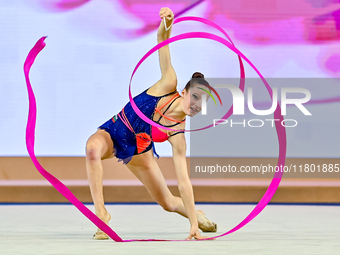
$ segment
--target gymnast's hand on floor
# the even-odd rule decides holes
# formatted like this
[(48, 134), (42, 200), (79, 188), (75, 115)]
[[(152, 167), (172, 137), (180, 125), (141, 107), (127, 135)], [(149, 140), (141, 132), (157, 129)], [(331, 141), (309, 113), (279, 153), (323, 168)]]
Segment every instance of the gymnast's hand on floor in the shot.
[[(196, 227), (192, 227), (189, 235), (185, 240), (191, 240), (193, 236), (196, 239), (204, 239), (211, 238), (206, 236), (201, 236), (198, 226)], [(216, 240), (214, 239), (209, 239), (212, 240)]]

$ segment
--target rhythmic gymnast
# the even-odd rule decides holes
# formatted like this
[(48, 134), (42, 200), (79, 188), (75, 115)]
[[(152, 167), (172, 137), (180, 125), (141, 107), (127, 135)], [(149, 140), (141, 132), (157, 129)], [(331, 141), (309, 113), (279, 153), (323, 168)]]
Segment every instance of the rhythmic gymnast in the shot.
[[(205, 232), (217, 232), (217, 225), (209, 220), (201, 210), (196, 211), (195, 206), (192, 185), (189, 178), (186, 160), (186, 143), (183, 131), (172, 131), (159, 129), (145, 122), (139, 117), (128, 103), (119, 113), (99, 127), (97, 131), (88, 140), (86, 146), (86, 169), (96, 215), (108, 225), (112, 215), (105, 209), (103, 194), (103, 169), (101, 160), (116, 157), (125, 164), (131, 171), (145, 186), (152, 198), (167, 211), (177, 213), (189, 219), (191, 226), (190, 233), (186, 240), (208, 238), (201, 235), (199, 229)], [(186, 114), (191, 117), (200, 112), (202, 96), (206, 92), (198, 87), (204, 87), (209, 90), (210, 86), (201, 73), (194, 73), (192, 77), (196, 82), (189, 82), (180, 94), (176, 91), (177, 83), (177, 77), (170, 60), (169, 44), (159, 49), (159, 59), (162, 76), (160, 80), (133, 99), (138, 107), (146, 116), (162, 126), (184, 131)], [(154, 142), (163, 142), (167, 140), (172, 144), (173, 157), (178, 183), (180, 197), (173, 196), (167, 186), (153, 153), (158, 157), (154, 147)], [(161, 8), (159, 15), (162, 20), (158, 29), (157, 39), (159, 43), (169, 38), (171, 33), (174, 14), (169, 8)], [(92, 237), (97, 240), (110, 238), (104, 232), (99, 229)], [(207, 100), (210, 95), (206, 94)]]

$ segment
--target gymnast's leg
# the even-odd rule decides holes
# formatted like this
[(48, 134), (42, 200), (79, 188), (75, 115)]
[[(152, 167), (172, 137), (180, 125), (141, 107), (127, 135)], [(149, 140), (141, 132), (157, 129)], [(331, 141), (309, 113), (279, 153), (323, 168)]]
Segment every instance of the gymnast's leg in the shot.
[[(170, 212), (175, 212), (187, 218), (187, 213), (182, 199), (181, 197), (177, 197), (173, 195), (166, 184), (164, 177), (153, 155), (153, 151), (151, 150), (147, 152), (139, 155), (135, 155), (132, 159), (127, 165), (127, 166), (131, 171), (144, 185), (153, 199), (167, 211)], [(217, 225), (205, 217), (203, 211), (197, 210), (197, 217), (200, 229), (204, 232), (217, 232)]]
[[(98, 129), (88, 140), (86, 146), (86, 167), (87, 175), (89, 182), (90, 189), (95, 208), (95, 214), (102, 220), (103, 220), (107, 225), (111, 218), (111, 215), (107, 211), (104, 204), (103, 189), (103, 168), (101, 160), (109, 158), (113, 156), (113, 143), (111, 139), (110, 134), (103, 130)], [(94, 239), (108, 239), (108, 235), (98, 230), (96, 234), (95, 233)]]

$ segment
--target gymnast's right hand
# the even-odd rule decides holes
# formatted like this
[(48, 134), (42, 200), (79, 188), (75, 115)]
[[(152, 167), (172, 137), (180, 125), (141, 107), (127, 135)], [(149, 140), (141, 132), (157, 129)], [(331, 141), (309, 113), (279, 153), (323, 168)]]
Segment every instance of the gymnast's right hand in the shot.
[(168, 20), (170, 20), (174, 18), (174, 14), (170, 8), (166, 7), (162, 8), (161, 7), (159, 14), (161, 19), (165, 18), (164, 17)]

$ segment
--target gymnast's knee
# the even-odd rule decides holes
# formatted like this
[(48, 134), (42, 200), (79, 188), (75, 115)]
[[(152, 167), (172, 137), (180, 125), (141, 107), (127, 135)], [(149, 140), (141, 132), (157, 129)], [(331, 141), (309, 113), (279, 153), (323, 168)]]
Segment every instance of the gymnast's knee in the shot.
[(101, 160), (101, 147), (100, 143), (92, 140), (93, 141), (88, 141), (86, 145), (86, 160), (91, 162), (92, 161), (96, 161)]

